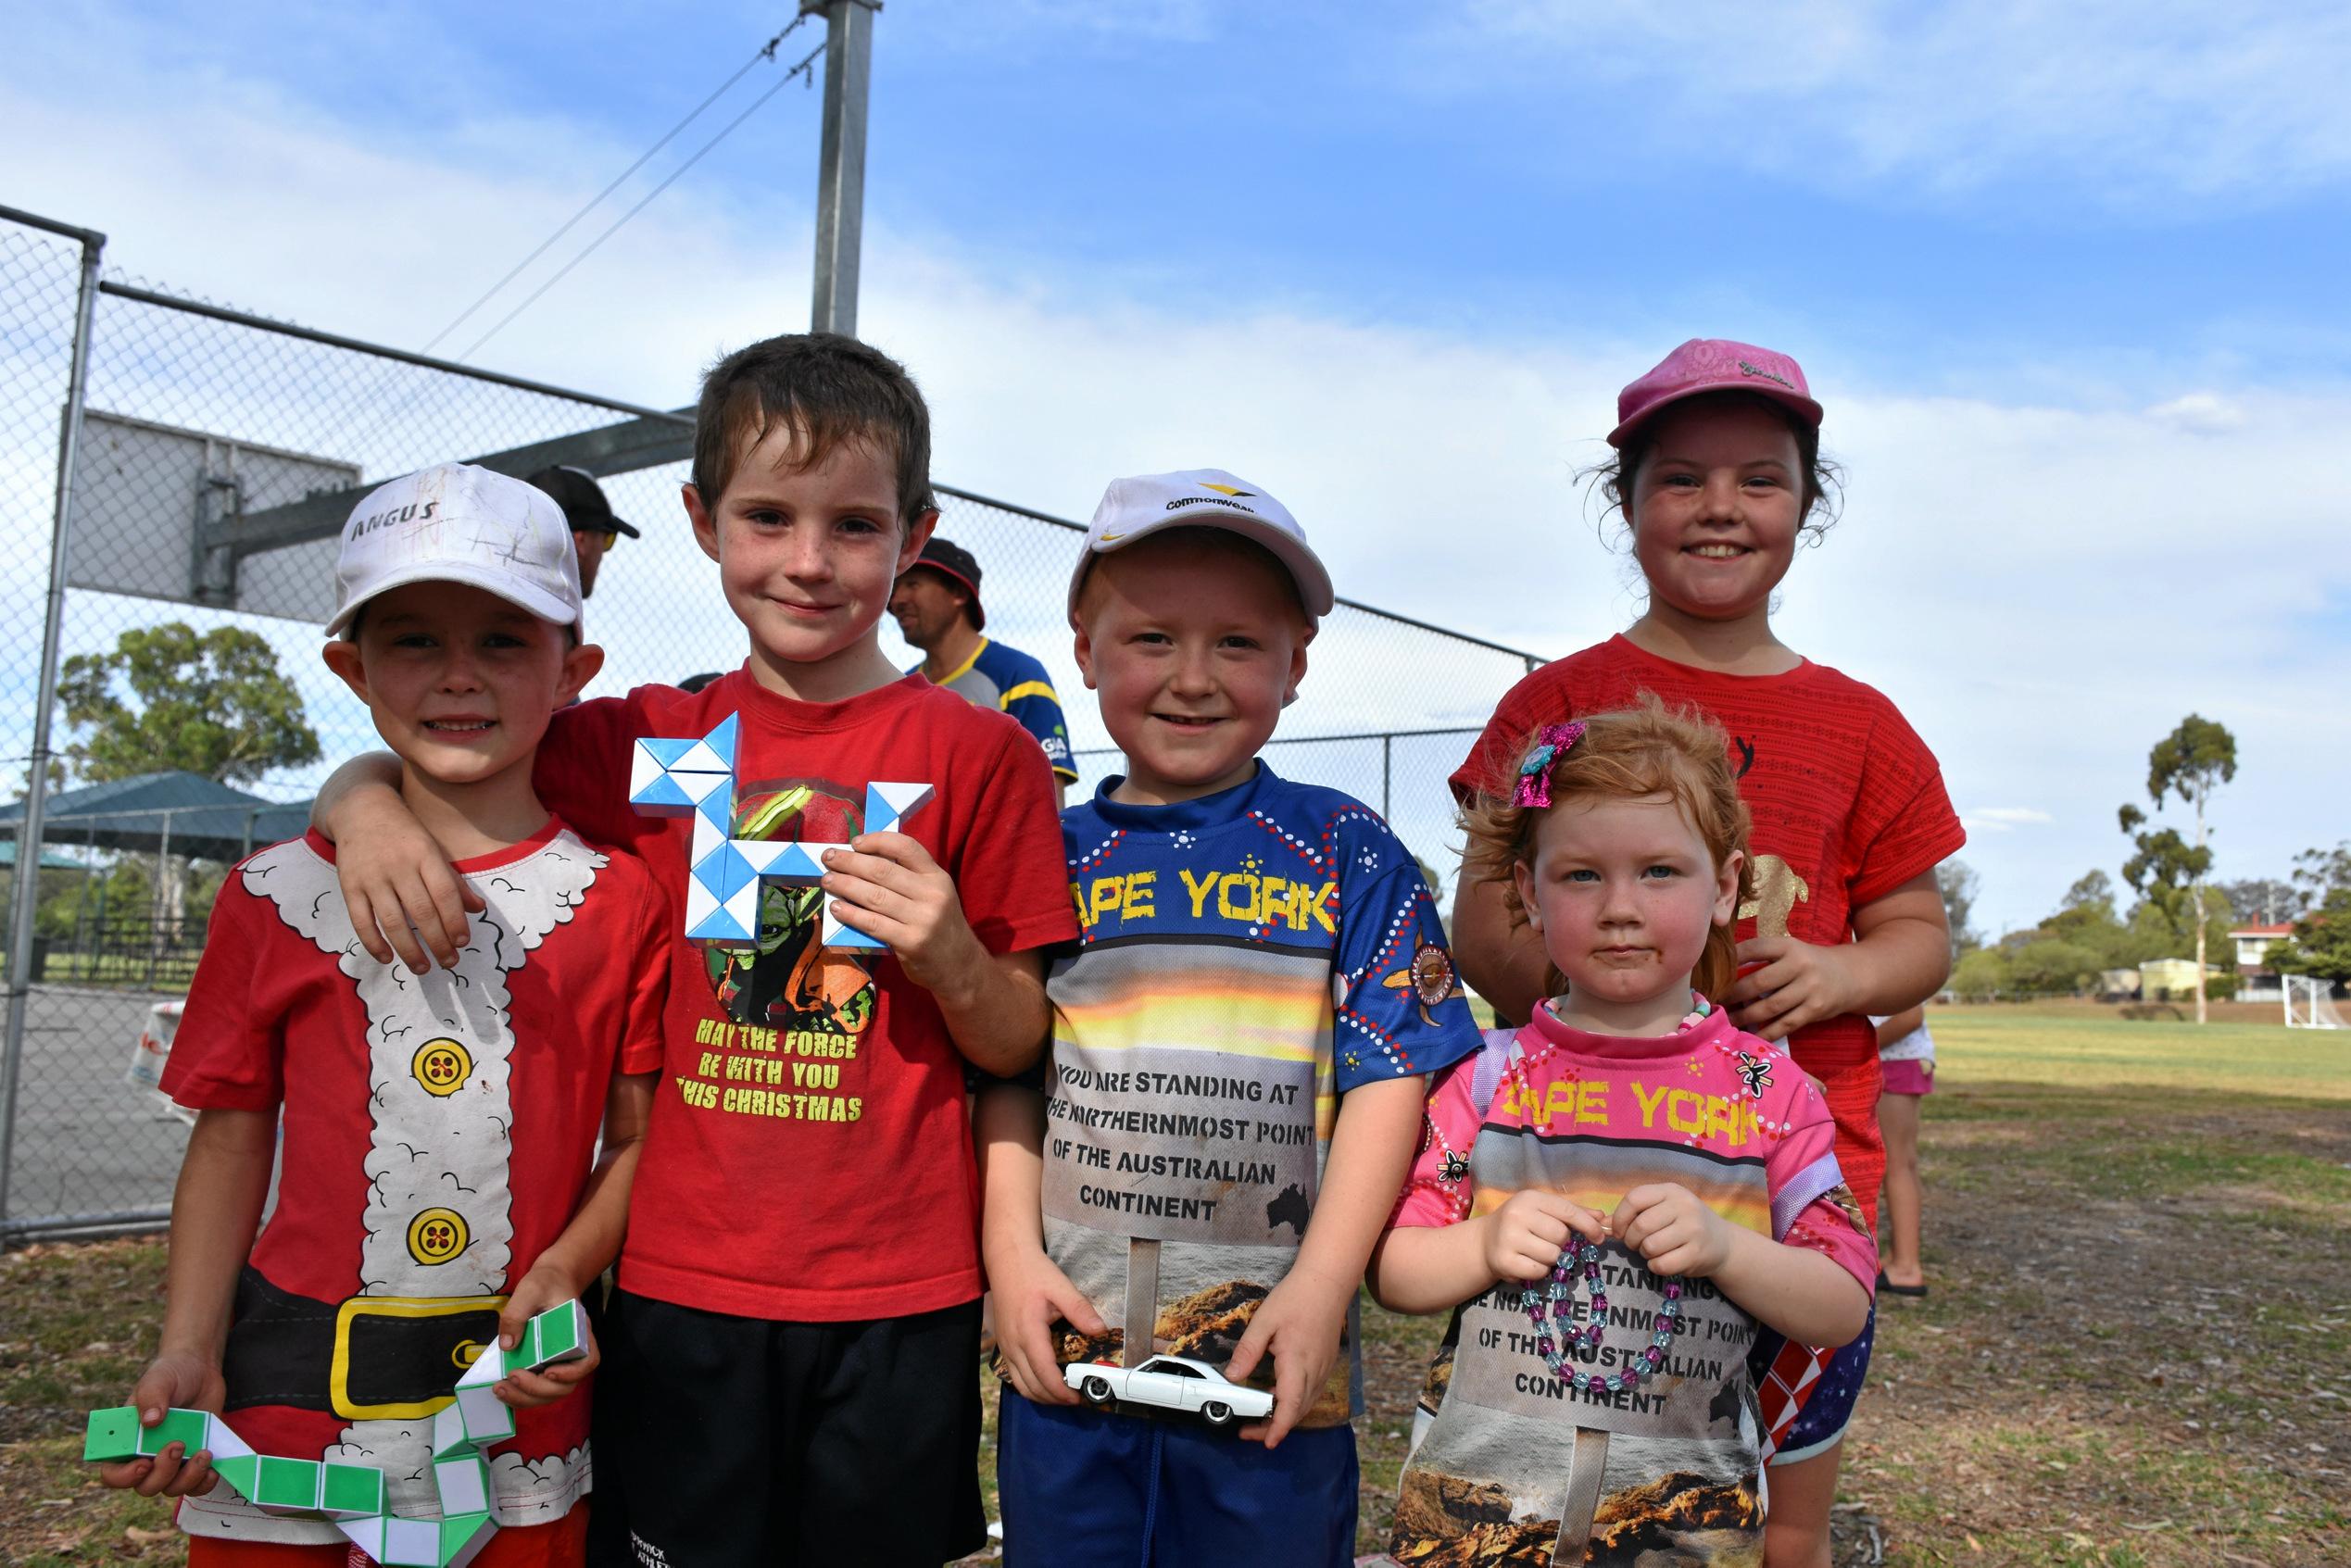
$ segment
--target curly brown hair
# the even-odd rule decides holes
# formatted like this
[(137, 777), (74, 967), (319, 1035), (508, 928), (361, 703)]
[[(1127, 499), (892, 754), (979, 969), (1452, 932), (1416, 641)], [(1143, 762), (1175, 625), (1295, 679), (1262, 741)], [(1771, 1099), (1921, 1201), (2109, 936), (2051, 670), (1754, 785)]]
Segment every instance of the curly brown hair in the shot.
[[(1553, 808), (1531, 808), (1480, 797), (1464, 808), (1458, 819), (1466, 834), (1464, 867), (1479, 883), (1501, 883), (1514, 929), (1528, 920), (1513, 872), (1515, 865), (1533, 863), (1538, 828), (1546, 812), (1570, 797), (1591, 797), (1620, 799), (1671, 798), (1696, 831), (1717, 869), (1734, 853), (1742, 856), (1737, 897), (1742, 909), (1752, 897), (1751, 862), (1745, 859), (1751, 817), (1739, 794), (1729, 737), (1720, 725), (1691, 706), (1669, 711), (1655, 695), (1643, 690), (1631, 709), (1583, 716), (1584, 733), (1553, 762), (1549, 784)], [(1736, 979), (1735, 922), (1713, 927), (1692, 975), (1692, 986), (1710, 998), (1718, 998)], [(1566, 978), (1553, 964), (1546, 970), (1546, 986), (1552, 996), (1565, 992)], [(1522, 764), (1541, 742), (1540, 733), (1528, 736), (1517, 753)]]

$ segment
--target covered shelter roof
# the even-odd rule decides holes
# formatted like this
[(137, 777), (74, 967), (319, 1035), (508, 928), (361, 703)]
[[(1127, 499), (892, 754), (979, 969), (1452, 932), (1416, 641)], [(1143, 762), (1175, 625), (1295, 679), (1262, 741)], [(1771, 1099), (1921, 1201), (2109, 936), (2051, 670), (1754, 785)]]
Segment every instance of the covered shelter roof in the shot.
[[(149, 852), (160, 851), (232, 862), (257, 847), (302, 834), (308, 821), (310, 802), (276, 803), (193, 772), (174, 771), (135, 776), (50, 794), (44, 803), (44, 834), (52, 847), (94, 844), (98, 847)], [(0, 834), (14, 835), (24, 818), (25, 803), (19, 800), (0, 808)]]
[[(44, 850), (40, 859), (40, 867), (44, 870), (84, 871), (88, 869), (82, 860), (54, 850)], [(16, 863), (16, 845), (14, 839), (0, 839), (0, 871), (12, 870)]]

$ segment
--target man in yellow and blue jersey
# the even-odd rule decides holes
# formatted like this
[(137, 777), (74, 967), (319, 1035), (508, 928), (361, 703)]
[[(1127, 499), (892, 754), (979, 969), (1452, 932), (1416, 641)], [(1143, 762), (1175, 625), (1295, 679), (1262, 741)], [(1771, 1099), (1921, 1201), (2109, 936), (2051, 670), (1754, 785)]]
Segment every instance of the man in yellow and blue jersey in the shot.
[(981, 567), (967, 550), (936, 535), (925, 545), (917, 562), (899, 578), (888, 607), (907, 642), (925, 654), (920, 669), (926, 678), (981, 707), (1008, 712), (1037, 740), (1053, 769), (1058, 793), (1077, 779), (1060, 701), (1043, 665), (1032, 656), (983, 635), (986, 615), (980, 596)]

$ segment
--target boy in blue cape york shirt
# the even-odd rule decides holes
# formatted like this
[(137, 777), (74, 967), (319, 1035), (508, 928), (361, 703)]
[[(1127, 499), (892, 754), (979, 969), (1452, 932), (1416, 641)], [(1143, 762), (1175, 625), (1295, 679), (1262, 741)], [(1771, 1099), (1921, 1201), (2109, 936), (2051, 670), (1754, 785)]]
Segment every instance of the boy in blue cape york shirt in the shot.
[[(1008, 1563), (1352, 1562), (1358, 1481), (1352, 1418), (1362, 1403), (1354, 1301), (1369, 1252), (1397, 1196), (1422, 1123), (1423, 1079), (1479, 1045), (1418, 863), (1377, 813), (1344, 794), (1280, 780), (1255, 757), (1302, 679), (1317, 619), (1334, 605), (1328, 575), (1281, 504), (1225, 471), (1204, 470), (1114, 481), (1096, 513), (1070, 589), (1076, 659), (1130, 771), (1062, 814), (1069, 876), (1084, 935), (1050, 965), (1055, 1034), (1040, 1088), (999, 1085), (982, 1098), (983, 1246), (996, 1303), (1003, 1391), (998, 1469)], [(1064, 1380), (1064, 1365), (1102, 1361), (1131, 1367), (1167, 1353), (1275, 1393), (1272, 1414), (1230, 1436), (1195, 1417), (1090, 1407)]]

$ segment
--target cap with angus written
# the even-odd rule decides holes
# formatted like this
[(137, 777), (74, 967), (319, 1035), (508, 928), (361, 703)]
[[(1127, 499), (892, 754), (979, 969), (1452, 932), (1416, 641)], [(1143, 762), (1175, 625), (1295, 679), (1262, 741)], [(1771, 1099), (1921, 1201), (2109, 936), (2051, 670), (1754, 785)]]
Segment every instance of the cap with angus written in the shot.
[(577, 560), (568, 521), (550, 495), (524, 482), (470, 464), (442, 464), (392, 481), (375, 489), (355, 508), (343, 532), (336, 570), (337, 605), (327, 635), (344, 636), (365, 602), (392, 589), (421, 582), (455, 582), (483, 588), (550, 622), (578, 626), (583, 615)]

